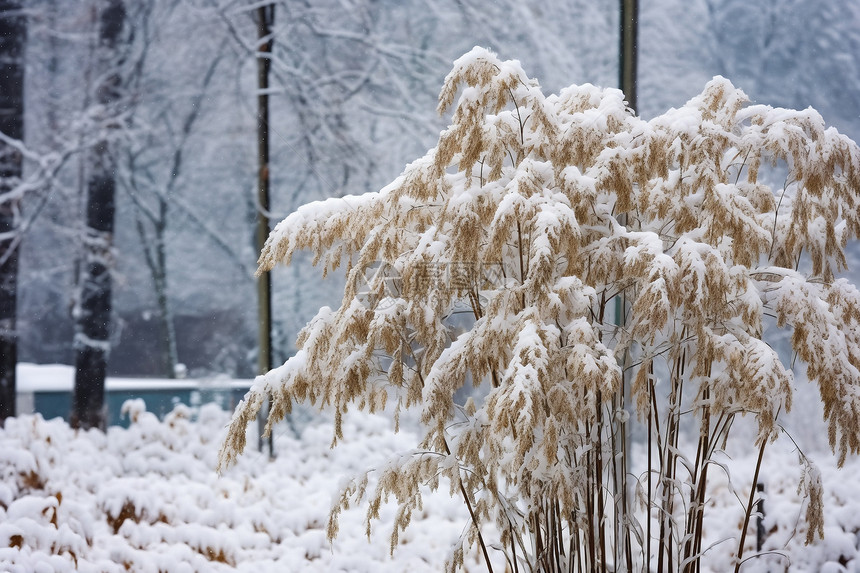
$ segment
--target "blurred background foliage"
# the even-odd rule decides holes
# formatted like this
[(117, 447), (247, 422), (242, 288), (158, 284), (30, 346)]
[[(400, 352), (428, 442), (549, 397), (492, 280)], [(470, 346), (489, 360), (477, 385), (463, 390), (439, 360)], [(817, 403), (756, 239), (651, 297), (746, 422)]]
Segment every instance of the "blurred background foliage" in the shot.
[[(127, 4), (126, 43), (119, 58), (124, 88), (121, 100), (122, 133), (118, 137), (113, 323), (109, 375), (167, 376), (163, 320), (174, 325), (178, 358), (193, 376), (254, 376), (256, 368), (257, 305), (254, 285), (257, 152), (255, 8), (261, 3), (244, 0), (136, 0)], [(504, 58), (517, 58), (548, 94), (574, 82), (617, 86), (619, 3), (588, 0), (547, 0), (535, 4), (512, 0), (277, 0), (275, 10), (270, 100), (272, 224), (301, 204), (326, 197), (375, 191), (396, 177), (406, 164), (434, 145), (447, 121), (436, 114), (436, 97), (452, 61), (475, 45), (486, 46)], [(654, 0), (639, 7), (638, 108), (646, 119), (687, 101), (715, 74), (726, 76), (758, 103), (795, 108), (815, 107), (827, 122), (855, 139), (860, 131), (860, 4), (829, 0), (812, 3), (802, 0)], [(18, 307), (19, 361), (73, 364), (73, 310), (84, 223), (85, 154), (72, 152), (49, 186), (24, 198)], [(25, 146), (36, 158), (81, 146), (92, 135), (99, 0), (26, 0)], [(323, 280), (306, 259), (273, 274), (276, 365), (292, 353), (295, 334), (322, 304), (338, 306), (342, 283), (337, 276)], [(158, 288), (162, 288), (167, 304), (158, 303)]]

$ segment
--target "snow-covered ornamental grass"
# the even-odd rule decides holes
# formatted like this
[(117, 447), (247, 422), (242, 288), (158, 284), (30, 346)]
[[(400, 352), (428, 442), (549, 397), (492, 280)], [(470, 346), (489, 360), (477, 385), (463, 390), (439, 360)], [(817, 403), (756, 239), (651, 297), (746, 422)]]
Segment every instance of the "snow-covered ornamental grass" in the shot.
[[(277, 225), (260, 258), (261, 272), (307, 248), (328, 271), (346, 263), (349, 277), (340, 309), (323, 308), (300, 334), (296, 357), (259, 379), (237, 410), (220, 457), (225, 468), (245, 447), (246, 427), (269, 396), (274, 400), (269, 423), (282, 419), (296, 401), (329, 406), (335, 410), (335, 443), (344, 436), (343, 417), (352, 406), (366, 411), (419, 409), (426, 433), (415, 450), (379, 471), (376, 488), (361, 479), (346, 484), (328, 523), (329, 537), (337, 535), (340, 510), (363, 499), (375, 518), (381, 501), (392, 495), (398, 501), (397, 527), (404, 531), (422, 504), (421, 484), (446, 487), (465, 504), (473, 524), (454, 549), (449, 567), (458, 568), (468, 547), (488, 555), (501, 549), (511, 571), (695, 571), (729, 544), (738, 569), (751, 546), (747, 536), (763, 454), (784, 432), (779, 417), (791, 408), (795, 380), (787, 362), (799, 357), (820, 394), (829, 441), (840, 462), (860, 449), (860, 292), (834, 275), (845, 263), (844, 247), (860, 230), (860, 151), (851, 140), (825, 127), (820, 114), (754, 105), (726, 79), (717, 77), (683, 107), (645, 122), (626, 108), (621, 92), (583, 84), (546, 97), (518, 64), (477, 48), (457, 61), (440, 95), (440, 112), (454, 106), (453, 121), (431, 150), (382, 191), (306, 205)], [(754, 421), (752, 473), (731, 538), (709, 553), (708, 530), (726, 525), (726, 515), (708, 510), (709, 485), (727, 477), (725, 443), (737, 418)], [(809, 499), (803, 528), (810, 543), (822, 533), (821, 486), (815, 466), (798, 450), (797, 473)], [(788, 336), (792, 354), (782, 360), (769, 341)], [(455, 399), (469, 383), (483, 388), (461, 404)], [(633, 457), (636, 443), (645, 443), (643, 455)]]

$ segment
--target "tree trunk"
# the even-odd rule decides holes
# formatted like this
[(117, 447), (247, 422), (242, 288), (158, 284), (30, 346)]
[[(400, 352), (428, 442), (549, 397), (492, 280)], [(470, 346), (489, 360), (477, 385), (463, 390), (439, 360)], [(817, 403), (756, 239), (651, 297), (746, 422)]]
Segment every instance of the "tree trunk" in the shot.
[[(110, 141), (107, 136), (90, 151), (83, 261), (81, 265), (80, 289), (76, 311), (76, 374), (71, 424), (75, 427), (104, 429), (106, 421), (104, 406), (104, 390), (107, 358), (110, 349), (111, 299), (111, 254), (115, 207), (115, 163)], [(97, 88), (96, 99), (105, 114), (104, 121), (112, 115), (111, 106), (119, 100), (120, 76), (116, 67), (115, 56), (125, 20), (125, 8), (122, 0), (106, 0), (100, 15), (98, 62), (101, 81)]]
[(176, 336), (173, 319), (168, 297), (167, 270), (165, 237), (167, 213), (167, 201), (162, 201), (160, 206), (162, 223), (155, 226), (155, 259), (157, 263), (153, 270), (154, 285), (161, 324), (162, 335), (165, 346), (165, 361), (166, 375), (170, 378), (177, 378), (179, 363)]
[(158, 217), (149, 217), (152, 228), (152, 233), (147, 232), (144, 219), (147, 215), (143, 214), (139, 204), (136, 224), (139, 238), (143, 244), (144, 257), (152, 279), (158, 307), (161, 337), (164, 344), (162, 355), (164, 375), (170, 378), (176, 378), (179, 364), (175, 330), (172, 311), (169, 303), (167, 277), (166, 254), (166, 240), (165, 240), (168, 204), (167, 199), (161, 196), (158, 200)]
[[(23, 158), (19, 151), (0, 142), (0, 427), (6, 418), (16, 415), (16, 374), (17, 352), (16, 311), (17, 304), (18, 250), (19, 199), (3, 197), (17, 186), (21, 179)], [(24, 91), (24, 48), (26, 41), (26, 22), (18, 0), (0, 0), (0, 132), (12, 139), (19, 140), (23, 139)]]

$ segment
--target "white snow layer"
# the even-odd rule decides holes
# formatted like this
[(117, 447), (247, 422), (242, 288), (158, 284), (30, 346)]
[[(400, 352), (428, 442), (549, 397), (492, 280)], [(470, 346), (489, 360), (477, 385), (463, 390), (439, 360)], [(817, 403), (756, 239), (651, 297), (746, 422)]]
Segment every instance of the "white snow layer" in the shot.
[[(365, 535), (365, 508), (360, 506), (341, 515), (340, 534), (332, 545), (326, 539), (327, 514), (340, 484), (401, 452), (412, 451), (419, 437), (407, 429), (395, 435), (392, 421), (383, 416), (353, 413), (344, 419), (344, 440), (331, 451), (332, 425), (324, 414), (303, 426), (300, 440), (285, 430), (276, 437), (276, 460), (251, 449), (223, 477), (215, 473), (216, 457), (230, 415), (210, 404), (194, 412), (182, 404), (161, 422), (137, 400), (127, 402), (123, 410), (132, 422), (128, 429), (113, 427), (106, 433), (74, 431), (60, 419), (46, 421), (36, 414), (9, 419), (0, 431), (0, 572), (128, 571), (157, 572), (277, 571), (426, 572), (441, 571), (452, 543), (468, 528), (468, 513), (458, 498), (451, 498), (445, 485), (437, 492), (425, 492), (424, 509), (414, 516), (391, 557), (388, 550), (394, 508), (384, 509), (369, 541)], [(767, 486), (764, 555), (747, 560), (742, 571), (858, 571), (860, 463), (850, 458), (840, 472), (831, 458), (818, 459), (825, 488), (825, 540), (804, 547), (805, 527), (796, 486), (800, 470), (795, 453), (772, 446), (761, 473)], [(716, 543), (704, 556), (704, 571), (731, 570), (742, 508), (738, 499), (747, 496), (754, 451), (748, 459), (724, 460), (733, 475), (734, 492), (716, 472), (710, 486), (704, 547)], [(467, 571), (487, 571), (477, 555), (467, 558)], [(755, 519), (751, 520), (747, 556), (755, 554)], [(500, 554), (496, 556), (495, 570), (505, 570)]]
[(60, 419), (45, 421), (39, 414), (10, 418), (0, 432), (0, 571), (17, 573), (78, 571), (203, 572), (231, 571), (276, 572), (312, 571), (421, 572), (439, 571), (451, 546), (468, 523), (466, 510), (446, 492), (428, 493), (425, 509), (414, 517), (392, 558), (389, 551), (393, 506), (375, 526), (369, 542), (365, 534), (365, 508), (360, 507), (341, 515), (341, 534), (332, 546), (326, 539), (325, 528), (333, 497), (343, 477), (356, 475), (385, 461), (393, 452), (413, 449), (418, 437), (406, 431), (394, 435), (392, 422), (377, 416), (354, 415), (344, 420), (344, 436), (336, 452), (329, 449), (333, 426), (318, 419), (304, 427), (299, 440), (285, 430), (276, 438), (276, 460), (252, 449), (221, 477), (215, 471), (217, 455), (230, 415), (213, 405), (203, 405), (192, 422), (192, 411), (182, 404), (161, 422), (138, 400), (127, 402), (124, 411), (132, 420), (130, 428), (111, 427), (106, 434), (95, 431), (74, 431)]

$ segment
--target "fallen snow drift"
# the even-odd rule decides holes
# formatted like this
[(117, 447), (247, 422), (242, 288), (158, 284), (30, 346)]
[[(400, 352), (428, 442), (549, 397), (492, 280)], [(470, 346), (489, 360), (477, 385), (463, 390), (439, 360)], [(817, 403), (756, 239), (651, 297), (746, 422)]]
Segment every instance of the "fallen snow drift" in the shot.
[[(394, 435), (392, 421), (381, 416), (354, 413), (345, 419), (345, 440), (331, 451), (332, 427), (322, 415), (303, 427), (300, 440), (285, 430), (276, 439), (276, 460), (252, 451), (221, 477), (215, 473), (217, 452), (230, 416), (213, 405), (202, 407), (192, 422), (192, 411), (181, 405), (161, 423), (139, 400), (125, 405), (133, 424), (127, 429), (113, 427), (105, 434), (96, 431), (76, 432), (59, 419), (46, 421), (37, 415), (9, 419), (0, 433), (0, 570), (13, 572), (70, 571), (112, 572), (307, 571), (441, 571), (451, 544), (468, 526), (468, 513), (458, 499), (449, 497), (446, 486), (424, 496), (424, 509), (401, 536), (393, 557), (388, 554), (393, 513), (384, 510), (369, 542), (365, 534), (364, 506), (342, 514), (338, 539), (330, 546), (325, 535), (327, 516), (339, 484), (399, 452), (411, 451), (417, 442), (416, 434), (405, 429)], [(776, 553), (748, 560), (743, 570), (852, 571), (858, 567), (860, 465), (851, 459), (841, 472), (822, 462), (827, 521), (824, 541), (806, 548), (803, 543), (802, 509), (796, 491), (797, 465), (791, 452), (773, 450), (763, 471), (768, 487), (765, 549)], [(743, 497), (749, 482), (739, 468), (734, 493), (715, 477), (709, 507), (714, 527), (705, 534), (710, 544), (736, 534), (741, 511), (737, 496)], [(706, 570), (719, 571), (729, 569), (736, 540), (717, 544), (705, 555)], [(469, 571), (486, 570), (475, 555), (466, 563)], [(728, 467), (750, 468), (749, 460), (727, 461)], [(747, 543), (755, 544), (754, 521)], [(495, 569), (503, 572), (505, 563), (498, 562)]]

